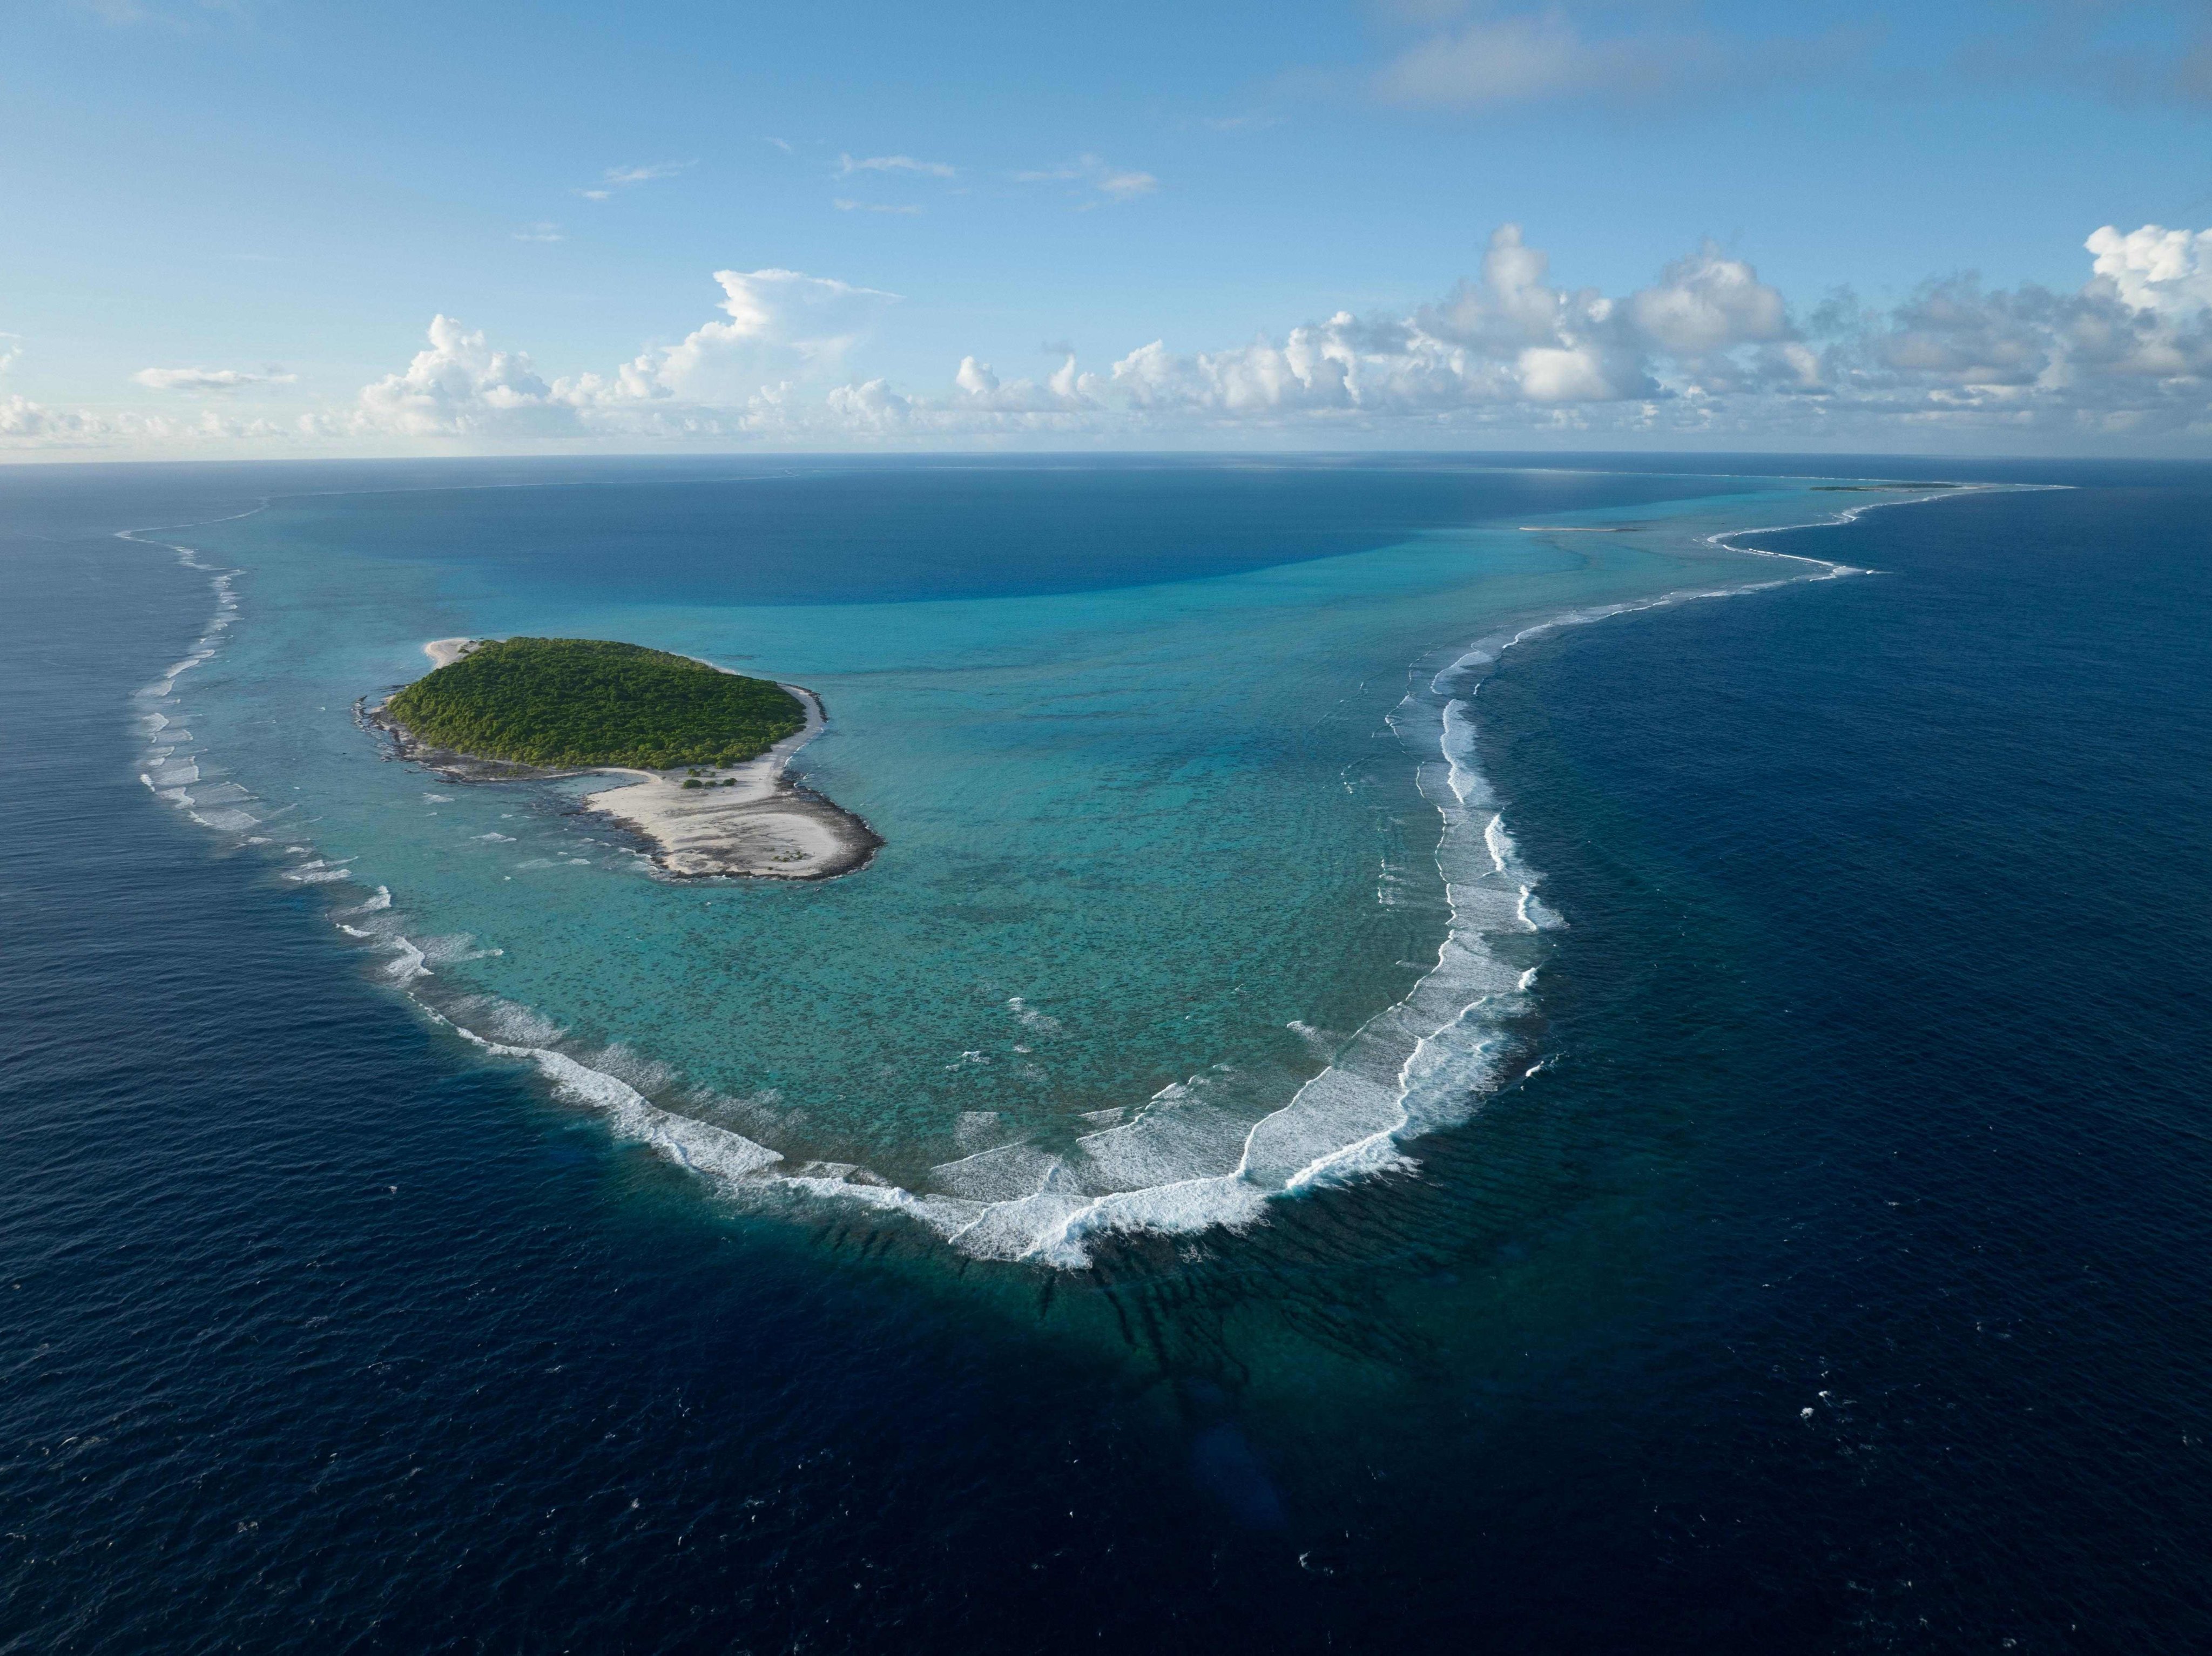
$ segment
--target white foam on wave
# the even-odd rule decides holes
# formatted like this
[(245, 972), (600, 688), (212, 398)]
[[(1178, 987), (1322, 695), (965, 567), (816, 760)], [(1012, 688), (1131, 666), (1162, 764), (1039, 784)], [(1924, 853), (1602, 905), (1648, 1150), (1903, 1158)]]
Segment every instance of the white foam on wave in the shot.
[[(234, 589), (238, 572), (205, 562), (189, 546), (152, 539), (153, 531), (123, 531), (117, 538), (167, 548), (183, 567), (208, 573), (216, 610), (189, 652), (133, 695), (140, 710), (137, 725), (147, 743), (138, 779), (159, 798), (210, 830), (242, 838), (263, 819), (241, 807), (256, 797), (238, 783), (210, 780), (224, 773), (220, 767), (210, 769), (196, 749), (196, 738), (175, 694), (179, 679), (216, 658), (224, 634), (238, 616), (240, 599)], [(215, 521), (228, 521), (264, 509), (260, 507)]]
[[(1771, 581), (1690, 590), (1568, 611), (1474, 642), (1432, 675), (1418, 676), (1388, 721), (1417, 761), (1416, 785), (1441, 819), (1436, 859), (1449, 919), (1435, 957), (1410, 991), (1342, 1041), (1286, 1102), (1255, 1120), (1224, 1095), (1235, 1077), (1216, 1071), (1165, 1087), (1134, 1113), (1092, 1112), (1099, 1125), (1062, 1152), (1027, 1143), (988, 1143), (985, 1121), (962, 1119), (964, 1156), (931, 1168), (926, 1190), (909, 1190), (848, 1163), (786, 1165), (777, 1153), (747, 1138), (736, 1156), (702, 1156), (681, 1136), (723, 1131), (658, 1108), (601, 1058), (586, 1065), (541, 1042), (477, 1044), (532, 1059), (564, 1095), (606, 1108), (618, 1133), (661, 1146), (732, 1193), (781, 1192), (908, 1216), (971, 1257), (1084, 1270), (1098, 1242), (1118, 1234), (1244, 1228), (1263, 1219), (1269, 1202), (1417, 1168), (1405, 1146), (1423, 1135), (1467, 1120), (1510, 1071), (1516, 1027), (1530, 1011), (1540, 967), (1509, 958), (1498, 939), (1531, 937), (1565, 924), (1539, 897), (1540, 875), (1523, 860), (1477, 757), (1475, 711), (1482, 680), (1512, 648), (1562, 628), (1696, 599), (1733, 596), (1808, 578), (1796, 573)], [(1012, 997), (1006, 1009), (1032, 1034), (1056, 1034), (1056, 1022)], [(1832, 575), (1844, 567), (1803, 559)]]
[[(1539, 896), (1540, 876), (1523, 863), (1476, 757), (1474, 712), (1482, 679), (1511, 648), (1561, 629), (1635, 611), (1769, 589), (1806, 575), (1767, 581), (1680, 590), (1650, 597), (1574, 610), (1474, 643), (1401, 701), (1389, 723), (1421, 760), (1416, 782), (1443, 819), (1437, 858), (1451, 917), (1435, 961), (1403, 999), (1368, 1021), (1286, 1104), (1245, 1129), (1234, 1163), (1204, 1170), (1221, 1145), (1174, 1142), (1176, 1101), (1156, 1098), (1137, 1121), (1081, 1139), (1076, 1160), (1023, 1164), (1036, 1183), (948, 1233), (948, 1240), (968, 1253), (1082, 1269), (1097, 1239), (1119, 1231), (1149, 1230), (1176, 1234), (1256, 1222), (1269, 1199), (1414, 1168), (1406, 1143), (1468, 1119), (1509, 1071), (1514, 1022), (1527, 1013), (1540, 967), (1510, 963), (1492, 940), (1549, 931), (1565, 924)], [(1099, 1176), (1130, 1175), (1128, 1186), (1084, 1196)], [(1826, 579), (1854, 571), (1824, 560), (1799, 559)], [(1100, 1151), (1119, 1137), (1147, 1153), (1108, 1157)], [(1870, 502), (1838, 515), (1844, 522), (1875, 503)]]
[(647, 1057), (625, 1043), (618, 1041), (605, 1046), (588, 1056), (589, 1067), (616, 1078), (641, 1094), (672, 1089), (679, 1077), (673, 1066)]
[[(1492, 662), (1516, 638), (1481, 641), (1427, 684), (1416, 684), (1390, 717), (1394, 731), (1422, 758), (1416, 781), (1443, 820), (1437, 859), (1452, 919), (1434, 962), (1407, 997), (1370, 1020), (1286, 1103), (1254, 1121), (1215, 1097), (1234, 1077), (1219, 1071), (1163, 1088), (1132, 1119), (1103, 1125), (1060, 1155), (1024, 1143), (994, 1147), (932, 1168), (933, 1190), (895, 1198), (878, 1186), (830, 1180), (813, 1193), (913, 1213), (960, 1251), (979, 1257), (1085, 1269), (1098, 1240), (1120, 1233), (1184, 1234), (1257, 1222), (1270, 1199), (1413, 1167), (1401, 1141), (1467, 1118), (1504, 1071), (1512, 1021), (1526, 1013), (1533, 974), (1508, 964), (1490, 943), (1495, 935), (1536, 931), (1533, 873), (1522, 864), (1475, 758), (1469, 674)], [(1031, 1010), (1010, 1000), (1018, 1016)]]
[(1060, 1020), (1029, 1006), (1022, 997), (1010, 997), (1006, 1004), (1014, 1016), (1025, 1028), (1037, 1034), (1054, 1035), (1060, 1033), (1063, 1028)]
[[(465, 937), (413, 941), (399, 929), (387, 888), (342, 914), (368, 923), (339, 928), (392, 952), (385, 972), (431, 1015), (486, 1052), (529, 1061), (562, 1097), (602, 1112), (613, 1131), (708, 1177), (724, 1192), (795, 1196), (907, 1216), (969, 1256), (1083, 1270), (1100, 1240), (1123, 1233), (1183, 1234), (1257, 1223), (1273, 1200), (1416, 1168), (1405, 1146), (1422, 1135), (1468, 1119), (1510, 1071), (1516, 1022), (1528, 1012), (1540, 965), (1525, 964), (1526, 941), (1502, 951), (1497, 939), (1529, 937), (1565, 924), (1540, 901), (1540, 875), (1525, 864), (1476, 757), (1474, 712), (1483, 677), (1514, 646), (1565, 628), (1653, 608), (1857, 572), (1827, 561), (1761, 552), (1820, 572), (1571, 610), (1475, 642), (1407, 692), (1388, 721), (1417, 760), (1416, 785), (1442, 822), (1435, 858), (1449, 918), (1436, 955), (1411, 990), (1341, 1042), (1293, 1023), (1328, 1061), (1283, 1104), (1255, 1119), (1225, 1069), (1167, 1086), (1140, 1107), (1089, 1112), (1094, 1128), (1061, 1152), (1023, 1142), (998, 1143), (995, 1112), (963, 1116), (957, 1137), (964, 1155), (929, 1169), (932, 1189), (909, 1190), (852, 1163), (788, 1162), (782, 1153), (732, 1130), (660, 1107), (647, 1095), (675, 1085), (674, 1073), (617, 1045), (581, 1059), (557, 1046), (565, 1032), (529, 1010), (481, 996), (453, 1006), (488, 1034), (439, 1012), (410, 986), (432, 976), (433, 961), (478, 959)], [(1059, 1034), (1058, 1022), (1012, 997), (1006, 1007), (1030, 1035)], [(318, 859), (294, 869), (289, 878), (349, 878), (342, 864)], [(1389, 902), (1403, 876), (1386, 867), (1376, 900)], [(181, 662), (153, 692), (168, 698), (175, 676), (208, 658)], [(1862, 503), (1829, 521), (1845, 521), (1872, 507), (1904, 501)], [(165, 715), (146, 734), (175, 737)], [(534, 858), (517, 870), (556, 865)]]
[(473, 935), (462, 933), (428, 937), (422, 938), (417, 945), (426, 964), (433, 966), (442, 966), (501, 956), (506, 951), (497, 947), (477, 947)]
[[(1722, 531), (1706, 537), (1707, 543), (1742, 555), (1794, 561), (1811, 566), (1819, 572), (1810, 579), (1825, 579), (1877, 572), (1828, 560), (1735, 543), (1741, 537), (1847, 525), (1869, 511), (1886, 507), (1928, 503), (1988, 492), (2044, 491), (2071, 488), (2063, 484), (2034, 484), (1972, 483), (1932, 488), (1922, 494), (1903, 489), (1888, 498), (1874, 499), (1841, 508), (1825, 517), (1805, 522)], [(1700, 596), (1728, 596), (1717, 593)]]
[(726, 1181), (748, 1179), (783, 1160), (780, 1154), (730, 1130), (659, 1108), (627, 1083), (604, 1070), (587, 1065), (553, 1048), (493, 1040), (450, 1020), (445, 1020), (463, 1039), (495, 1055), (528, 1059), (548, 1079), (558, 1096), (604, 1113), (618, 1135), (643, 1143), (684, 1166)]
[(432, 975), (428, 968), (424, 952), (403, 933), (392, 939), (390, 944), (397, 957), (386, 965), (384, 974), (394, 981), (404, 984), (420, 978)]
[(1194, 1077), (1162, 1089), (1126, 1119), (1105, 1123), (1075, 1141), (1078, 1164), (1093, 1192), (1122, 1192), (1187, 1181), (1195, 1172), (1233, 1167), (1241, 1156), (1250, 1123), (1248, 1114), (1216, 1098), (1223, 1074)]
[(494, 1001), (488, 1025), (496, 1038), (507, 1043), (532, 1046), (550, 1046), (568, 1032), (552, 1020), (512, 1002)]
[[(148, 744), (139, 779), (160, 798), (184, 811), (189, 819), (247, 846), (268, 846), (271, 840), (247, 831), (295, 812), (298, 802), (272, 810), (266, 819), (243, 807), (260, 800), (240, 783), (212, 780), (226, 773), (220, 766), (210, 767), (198, 751), (177, 691), (178, 680), (217, 658), (226, 633), (241, 613), (236, 584), (241, 572), (208, 562), (189, 545), (157, 539), (158, 531), (121, 531), (118, 538), (167, 548), (183, 567), (207, 573), (216, 611), (190, 652), (135, 695), (140, 733)], [(388, 887), (379, 885), (364, 901), (329, 911), (333, 925), (343, 933), (392, 955), (381, 970), (400, 986), (431, 975), (431, 964), (486, 958), (504, 952), (497, 949), (474, 949), (469, 937), (433, 937), (420, 946), (399, 930)], [(283, 855), (303, 858), (280, 870), (280, 878), (299, 886), (336, 887), (357, 880), (349, 858), (319, 857), (312, 843), (283, 845)], [(261, 506), (212, 522), (230, 522), (266, 509)]]
[(1044, 1189), (1064, 1164), (1054, 1155), (1030, 1143), (1015, 1143), (981, 1151), (930, 1168), (931, 1181), (941, 1192), (972, 1201), (997, 1204), (1024, 1200)]

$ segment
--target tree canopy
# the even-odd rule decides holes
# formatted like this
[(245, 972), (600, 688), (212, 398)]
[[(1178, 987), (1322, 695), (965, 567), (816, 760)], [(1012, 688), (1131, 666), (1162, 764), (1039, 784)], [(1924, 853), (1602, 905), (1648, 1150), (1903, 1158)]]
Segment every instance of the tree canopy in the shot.
[(750, 759), (805, 726), (805, 709), (796, 696), (773, 682), (728, 673), (685, 657), (617, 641), (525, 637), (484, 643), (398, 692), (386, 711), (417, 740), (458, 753), (550, 767), (618, 766), (656, 769), (690, 765), (730, 765)]

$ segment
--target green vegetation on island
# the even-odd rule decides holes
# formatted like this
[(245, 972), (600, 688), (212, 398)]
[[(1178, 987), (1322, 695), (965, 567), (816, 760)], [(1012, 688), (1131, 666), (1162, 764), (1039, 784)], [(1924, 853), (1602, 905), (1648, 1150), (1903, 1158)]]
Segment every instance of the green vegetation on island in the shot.
[(797, 697), (772, 682), (727, 673), (686, 657), (614, 641), (516, 637), (483, 643), (396, 694), (384, 712), (419, 742), (463, 755), (554, 768), (614, 766), (647, 769), (732, 765), (754, 757), (805, 727), (805, 709)]

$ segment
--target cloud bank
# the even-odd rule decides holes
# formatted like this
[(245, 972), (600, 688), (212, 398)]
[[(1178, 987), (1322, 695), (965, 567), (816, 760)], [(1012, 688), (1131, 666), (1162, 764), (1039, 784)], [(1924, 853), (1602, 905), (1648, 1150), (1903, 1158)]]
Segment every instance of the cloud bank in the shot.
[[(1091, 369), (1071, 353), (1042, 377), (1002, 377), (980, 353), (965, 354), (936, 387), (906, 387), (865, 370), (869, 346), (896, 321), (897, 294), (791, 270), (718, 270), (719, 314), (614, 367), (548, 378), (527, 355), (441, 314), (407, 366), (369, 382), (349, 403), (277, 421), (52, 410), (18, 395), (0, 399), (0, 440), (15, 447), (240, 440), (448, 446), (672, 443), (831, 447), (988, 442), (1419, 446), (1540, 440), (1951, 448), (2024, 440), (2051, 449), (2088, 441), (2153, 439), (2184, 452), (2212, 441), (2212, 231), (2103, 226), (2085, 240), (2088, 268), (2078, 289), (1990, 288), (1967, 273), (1930, 279), (1893, 306), (1875, 310), (1841, 291), (1803, 312), (1729, 251), (1709, 240), (1664, 265), (1648, 285), (1617, 295), (1558, 281), (1546, 254), (1510, 223), (1494, 231), (1475, 270), (1428, 301), (1363, 315), (1346, 311), (1214, 349), (1183, 349), (1156, 338)], [(137, 381), (151, 389), (247, 397), (289, 375), (193, 368), (142, 370)]]
[(649, 349), (610, 371), (546, 380), (526, 353), (493, 348), (484, 333), (441, 314), (432, 318), (427, 343), (404, 368), (362, 387), (354, 408), (307, 416), (303, 428), (312, 434), (455, 439), (579, 439), (598, 434), (741, 434), (752, 428), (746, 411), (775, 409), (796, 384), (836, 375), (848, 352), (898, 295), (786, 270), (715, 271), (724, 317), (702, 324), (675, 345)]

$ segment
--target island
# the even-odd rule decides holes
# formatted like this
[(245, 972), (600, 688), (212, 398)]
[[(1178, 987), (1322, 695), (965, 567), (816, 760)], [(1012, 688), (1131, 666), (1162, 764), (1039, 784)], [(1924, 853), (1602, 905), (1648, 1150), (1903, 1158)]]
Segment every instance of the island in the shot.
[(825, 727), (822, 702), (807, 688), (744, 676), (688, 656), (608, 640), (520, 637), (504, 640), (440, 639), (423, 646), (434, 670), (364, 713), (364, 722), (388, 737), (397, 755), (460, 783), (605, 773), (630, 779), (586, 796), (584, 804), (632, 829), (652, 846), (654, 864), (672, 877), (750, 877), (804, 880), (832, 877), (862, 867), (883, 843), (865, 822), (786, 777), (790, 759)]

